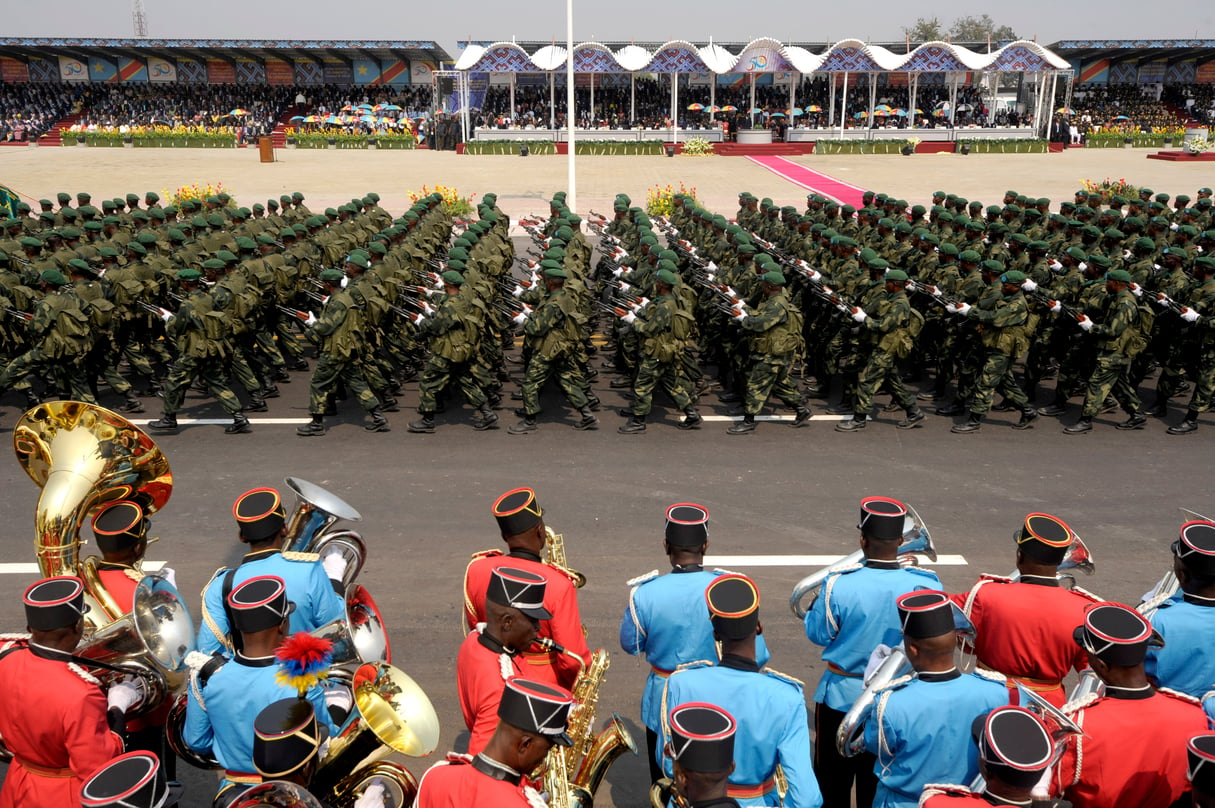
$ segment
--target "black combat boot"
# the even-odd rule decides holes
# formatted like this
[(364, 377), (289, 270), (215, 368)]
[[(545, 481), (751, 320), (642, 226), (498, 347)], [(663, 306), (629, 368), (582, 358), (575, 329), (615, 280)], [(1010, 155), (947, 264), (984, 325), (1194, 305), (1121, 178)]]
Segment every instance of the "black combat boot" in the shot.
[(380, 408), (378, 407), (369, 412), (370, 419), (370, 423), (363, 426), (365, 430), (371, 432), (386, 432), (390, 431), (390, 427)]
[(835, 425), (835, 431), (846, 432), (852, 432), (862, 430), (866, 427), (867, 417), (865, 413), (858, 412), (853, 414), (852, 418), (841, 421)]
[(536, 419), (535, 415), (524, 415), (522, 420), (508, 428), (508, 433), (515, 435), (531, 433), (537, 430)]
[(1067, 434), (1082, 434), (1093, 431), (1092, 416), (1082, 416), (1079, 421), (1074, 424), (1065, 427), (1062, 431)]
[(175, 414), (171, 414), (165, 413), (160, 419), (152, 421), (147, 425), (151, 428), (159, 430), (174, 431), (178, 430), (178, 422)]
[(1188, 410), (1184, 420), (1178, 424), (1167, 429), (1168, 434), (1178, 435), (1191, 433), (1197, 431), (1198, 427), (1197, 421), (1198, 413), (1192, 410)]
[(250, 404), (245, 409), (246, 412), (268, 412), (268, 406), (263, 398), (260, 395), (251, 396)]
[(802, 405), (796, 406), (795, 413), (795, 417), (790, 426), (794, 428), (804, 427), (809, 425), (812, 417), (812, 413), (809, 407)]
[(975, 413), (969, 413), (967, 421), (961, 424), (957, 424), (951, 428), (951, 432), (959, 434), (966, 434), (976, 432), (981, 429), (982, 415)]
[(925, 420), (926, 415), (921, 408), (914, 404), (906, 410), (906, 418), (895, 425), (900, 429), (910, 429), (915, 427)]
[(1133, 430), (1142, 429), (1146, 423), (1147, 417), (1142, 412), (1137, 410), (1129, 414), (1128, 420), (1122, 423), (1116, 425), (1115, 429), (1122, 430)]
[(479, 417), (474, 423), (474, 429), (477, 431), (483, 431), (497, 429), (499, 417), (487, 402), (477, 410)]
[(140, 413), (144, 412), (144, 408), (139, 398), (135, 395), (133, 391), (128, 391), (125, 395), (125, 403), (119, 407), (119, 411), (126, 413)]
[(233, 415), (233, 423), (228, 426), (224, 429), (225, 434), (244, 434), (252, 432), (249, 420), (243, 413), (239, 412)]
[(696, 409), (691, 406), (684, 410), (685, 418), (678, 423), (677, 428), (685, 430), (692, 430), (699, 429), (703, 422), (703, 418)]
[(315, 436), (322, 436), (326, 434), (326, 429), (323, 423), (324, 416), (319, 414), (312, 414), (310, 422), (297, 428), (297, 435), (306, 437)]
[(588, 430), (594, 430), (598, 428), (598, 420), (591, 410), (589, 406), (579, 410), (579, 414), (582, 418), (579, 422), (573, 425), (574, 429), (583, 431)]
[(408, 422), (407, 431), (411, 433), (424, 434), (431, 434), (435, 432), (435, 423), (433, 413), (423, 412), (419, 412), (420, 418), (419, 420)]
[(757, 427), (753, 415), (748, 414), (744, 416), (742, 421), (734, 424), (727, 429), (727, 433), (731, 435), (740, 435), (753, 433)]
[(1013, 425), (1012, 429), (1023, 430), (1031, 428), (1034, 421), (1039, 417), (1038, 411), (1034, 408), (1028, 405), (1021, 410), (1021, 417), (1017, 423)]
[(617, 428), (620, 434), (640, 434), (646, 431), (646, 416), (633, 415), (626, 423)]

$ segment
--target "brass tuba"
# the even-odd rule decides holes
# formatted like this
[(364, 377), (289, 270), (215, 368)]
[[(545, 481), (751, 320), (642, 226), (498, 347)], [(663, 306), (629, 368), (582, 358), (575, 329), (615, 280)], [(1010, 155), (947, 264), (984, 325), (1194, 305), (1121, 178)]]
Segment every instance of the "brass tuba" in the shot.
[(333, 739), (312, 780), (312, 791), (336, 806), (350, 805), (374, 775), (392, 783), (404, 794), (417, 788), (411, 777), (404, 778), (390, 766), (374, 766), (390, 753), (395, 752), (412, 757), (428, 756), (437, 746), (440, 730), (437, 714), (422, 688), (407, 674), (384, 661), (361, 665), (353, 676), (352, 689), (355, 708), (347, 722)]
[(582, 588), (587, 582), (586, 575), (570, 567), (566, 557), (563, 534), (557, 533), (550, 527), (545, 525), (546, 539), (542, 554), (542, 562), (559, 570), (569, 577), (576, 588)]
[(343, 500), (320, 486), (297, 477), (286, 477), (285, 482), (298, 497), (297, 505), (287, 523), (287, 535), (283, 550), (323, 554), (333, 551), (340, 552), (348, 564), (342, 582), (347, 586), (352, 583), (360, 572), (367, 554), (365, 543), (360, 534), (351, 530), (329, 530), (339, 520), (358, 522), (362, 517), (358, 511)]
[(32, 480), (42, 489), (35, 513), (35, 555), (42, 576), (77, 575), (86, 581), (86, 601), (91, 608), (85, 618), (87, 631), (123, 617), (123, 612), (95, 575), (85, 575), (79, 559), (80, 526), (96, 507), (121, 499), (137, 499), (148, 515), (162, 508), (171, 495), (173, 480), (167, 459), (152, 438), (119, 415), (101, 407), (76, 401), (57, 401), (40, 404), (24, 414), (14, 428), (13, 440), (16, 457)]
[[(790, 596), (790, 607), (794, 615), (803, 620), (818, 596), (819, 591), (827, 577), (839, 569), (858, 563), (863, 559), (863, 551), (858, 549), (835, 563), (805, 577), (795, 585)], [(937, 552), (931, 536), (925, 524), (913, 507), (907, 504), (907, 513), (904, 522), (902, 542), (897, 550), (901, 561), (915, 563), (910, 554), (925, 554), (932, 562), (937, 560)]]

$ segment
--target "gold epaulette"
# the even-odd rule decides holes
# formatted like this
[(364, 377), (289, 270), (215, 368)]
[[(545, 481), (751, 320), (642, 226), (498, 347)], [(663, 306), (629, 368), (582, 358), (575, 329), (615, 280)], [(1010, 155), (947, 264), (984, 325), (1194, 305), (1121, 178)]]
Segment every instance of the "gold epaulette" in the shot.
[(289, 561), (302, 562), (315, 562), (320, 560), (320, 555), (316, 553), (293, 551), (285, 551), (280, 553), (282, 558)]

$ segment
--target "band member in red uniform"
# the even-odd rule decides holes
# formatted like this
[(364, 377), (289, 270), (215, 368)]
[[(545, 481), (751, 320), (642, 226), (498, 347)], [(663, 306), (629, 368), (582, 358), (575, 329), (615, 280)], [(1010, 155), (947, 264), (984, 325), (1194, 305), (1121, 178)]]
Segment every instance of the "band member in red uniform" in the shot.
[(72, 654), (82, 637), (86, 610), (83, 582), (77, 577), (64, 576), (40, 580), (26, 589), (23, 600), (30, 638), (0, 644), (0, 736), (13, 755), (0, 794), (0, 808), (61, 808), (77, 804), (84, 780), (124, 751), (119, 732), (124, 722), (123, 714), (138, 698), (134, 688), (122, 682), (112, 687), (107, 698), (97, 680), (72, 661)]
[(508, 550), (506, 554), (493, 550), (476, 554), (466, 569), (464, 586), (465, 618), (469, 631), (485, 620), (484, 599), (492, 570), (503, 565), (541, 575), (547, 582), (544, 606), (554, 617), (541, 621), (539, 636), (551, 640), (566, 649), (569, 655), (550, 650), (524, 650), (529, 678), (571, 687), (584, 664), (590, 663), (590, 653), (580, 617), (575, 586), (571, 577), (561, 570), (541, 562), (541, 552), (547, 539), (542, 507), (538, 505), (534, 489), (518, 488), (504, 494), (493, 504), (493, 512)]
[(1193, 737), (1187, 743), (1188, 770), (1187, 775), (1192, 787), (1191, 795), (1193, 808), (1215, 808), (1215, 735), (1206, 734)]
[(1107, 808), (1114, 805), (1141, 808), (1167, 808), (1191, 789), (1187, 777), (1186, 743), (1192, 736), (1207, 732), (1206, 715), (1196, 699), (1166, 690), (1156, 691), (1146, 676), (1144, 661), (1149, 643), (1161, 642), (1145, 618), (1129, 606), (1106, 602), (1091, 609), (1075, 632), (1076, 642), (1086, 650), (1092, 671), (1105, 683), (1104, 696), (1090, 695), (1063, 708), (1085, 731), (1069, 742), (1053, 777), (1057, 790), (1077, 808)]
[(460, 704), (466, 726), (470, 732), (468, 754), (478, 754), (492, 736), (498, 723), (498, 708), (505, 681), (511, 677), (527, 675), (526, 665), (520, 653), (536, 639), (540, 620), (549, 619), (551, 615), (543, 606), (546, 583), (539, 575), (507, 567), (501, 567), (492, 571), (486, 598), (486, 620), (467, 636), (459, 651), (457, 662), (457, 682)]
[(676, 795), (675, 804), (692, 808), (738, 808), (739, 803), (728, 795), (728, 778), (734, 769), (734, 741), (737, 725), (733, 717), (726, 711), (713, 705), (702, 703), (687, 703), (674, 707), (669, 716), (669, 740), (665, 753), (673, 759), (672, 791)]
[(572, 696), (566, 689), (512, 677), (506, 684), (499, 707), (499, 724), (485, 749), (475, 756), (449, 754), (446, 760), (431, 767), (420, 780), (413, 808), (466, 808), (476, 806), (547, 808), (537, 791), (524, 783), (524, 776), (538, 766), (554, 744), (568, 746), (573, 743), (566, 732)]
[(159, 808), (176, 805), (184, 790), (180, 784), (167, 781), (160, 760), (155, 754), (144, 751), (133, 751), (118, 757), (92, 776), (84, 785), (80, 797), (80, 804), (85, 808)]
[(1027, 516), (1021, 529), (1015, 536), (1018, 579), (984, 574), (967, 594), (951, 596), (975, 626), (977, 634), (975, 651), (979, 665), (999, 673), (1061, 707), (1067, 699), (1061, 681), (1072, 670), (1081, 670), (1085, 665), (1085, 653), (1073, 640), (1072, 631), (1083, 619), (1084, 612), (1101, 599), (1079, 588), (1069, 590), (1060, 586), (1056, 573), (1076, 535), (1063, 521), (1047, 514), (1034, 513)]
[(984, 790), (973, 792), (965, 785), (929, 785), (924, 789), (919, 808), (964, 808), (968, 806), (1029, 806), (1033, 800), (1033, 790), (1055, 758), (1053, 741), (1045, 726), (1034, 714), (1021, 707), (1005, 706), (975, 720), (972, 730), (978, 747), (980, 772), (986, 782)]

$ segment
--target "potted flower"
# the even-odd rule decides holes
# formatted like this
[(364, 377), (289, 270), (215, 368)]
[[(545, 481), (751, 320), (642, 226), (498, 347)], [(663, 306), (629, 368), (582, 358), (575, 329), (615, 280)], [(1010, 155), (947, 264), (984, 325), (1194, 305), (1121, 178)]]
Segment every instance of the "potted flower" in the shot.
[(909, 156), (915, 153), (916, 146), (920, 142), (918, 138), (908, 138), (903, 146), (900, 150), (901, 154), (905, 156)]

